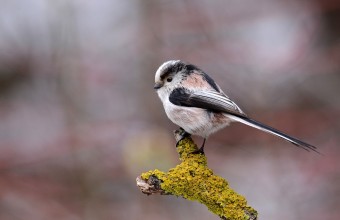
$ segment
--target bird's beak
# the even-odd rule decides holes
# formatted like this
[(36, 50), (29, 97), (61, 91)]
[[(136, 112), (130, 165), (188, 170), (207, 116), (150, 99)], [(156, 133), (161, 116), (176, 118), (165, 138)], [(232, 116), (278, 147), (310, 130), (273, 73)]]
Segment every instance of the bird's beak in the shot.
[(162, 87), (164, 85), (161, 83), (155, 83), (154, 88), (155, 89), (157, 90), (158, 89)]

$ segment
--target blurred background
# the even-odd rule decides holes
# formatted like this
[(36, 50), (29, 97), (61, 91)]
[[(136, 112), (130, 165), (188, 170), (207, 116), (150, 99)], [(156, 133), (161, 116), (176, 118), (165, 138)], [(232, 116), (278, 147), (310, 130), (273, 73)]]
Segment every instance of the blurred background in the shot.
[[(295, 219), (324, 220), (340, 218), (340, 73), (340, 2), (329, 0), (246, 1), (242, 0), (221, 1), (135, 0), (124, 1), (112, 0), (83, 1), (77, 0), (46, 1), (42, 0), (0, 0), (0, 220), (41, 219), (60, 220), (99, 219), (219, 219), (200, 204), (171, 196), (144, 196), (136, 186), (135, 179), (142, 172), (157, 168), (165, 171), (179, 163), (172, 131), (177, 128), (167, 119), (161, 103), (153, 89), (155, 71), (167, 59), (181, 59), (197, 65), (212, 76), (226, 93), (250, 116), (317, 146), (322, 155), (307, 152), (277, 138), (237, 123), (210, 137), (206, 145), (206, 153), (210, 167), (219, 175), (227, 179), (235, 190), (246, 197), (250, 205), (259, 211), (260, 219)], [(199, 145), (203, 141), (199, 138), (195, 138)]]

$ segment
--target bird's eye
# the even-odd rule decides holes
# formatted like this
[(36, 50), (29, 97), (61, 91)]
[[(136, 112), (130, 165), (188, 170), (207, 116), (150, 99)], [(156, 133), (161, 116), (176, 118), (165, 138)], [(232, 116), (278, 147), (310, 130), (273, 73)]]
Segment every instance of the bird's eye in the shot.
[(167, 80), (167, 82), (171, 82), (172, 81), (172, 77), (168, 77)]

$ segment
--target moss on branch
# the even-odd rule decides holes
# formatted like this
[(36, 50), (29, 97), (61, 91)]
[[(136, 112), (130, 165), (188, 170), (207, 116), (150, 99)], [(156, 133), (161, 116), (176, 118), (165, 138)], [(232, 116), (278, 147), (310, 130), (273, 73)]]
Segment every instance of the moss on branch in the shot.
[[(143, 193), (148, 194), (167, 194), (180, 196), (186, 199), (199, 202), (207, 206), (209, 210), (223, 219), (233, 220), (244, 219), (257, 219), (257, 211), (247, 205), (246, 199), (230, 188), (228, 182), (224, 179), (214, 174), (212, 170), (207, 167), (207, 159), (204, 154), (193, 154), (197, 147), (190, 137), (185, 137), (177, 144), (177, 151), (180, 157), (181, 163), (174, 168), (170, 169), (167, 173), (158, 170), (154, 170), (143, 173), (140, 177), (137, 177), (137, 184)], [(180, 135), (181, 131), (175, 131), (175, 136), (177, 140), (181, 139)]]

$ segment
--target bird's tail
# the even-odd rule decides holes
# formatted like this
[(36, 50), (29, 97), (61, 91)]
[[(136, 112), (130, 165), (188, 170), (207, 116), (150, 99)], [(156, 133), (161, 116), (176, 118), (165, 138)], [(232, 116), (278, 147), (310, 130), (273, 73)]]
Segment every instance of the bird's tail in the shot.
[(307, 151), (311, 151), (310, 150), (320, 154), (320, 152), (318, 152), (316, 147), (300, 140), (294, 137), (288, 135), (276, 129), (266, 125), (254, 120), (249, 118), (245, 116), (246, 117), (231, 115), (229, 117), (234, 120), (263, 131), (279, 137), (303, 149)]

